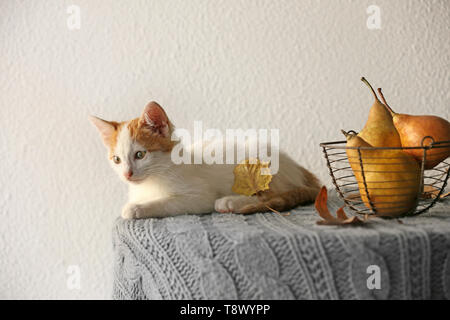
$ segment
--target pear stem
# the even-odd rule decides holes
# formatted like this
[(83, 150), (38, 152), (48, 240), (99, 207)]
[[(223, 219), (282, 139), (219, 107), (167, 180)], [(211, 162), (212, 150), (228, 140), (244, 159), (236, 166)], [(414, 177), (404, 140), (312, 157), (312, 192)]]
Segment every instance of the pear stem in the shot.
[(342, 129), (341, 130), (341, 131), (346, 138), (350, 135), (347, 133), (347, 132)]
[(379, 101), (379, 100), (375, 91), (371, 85), (365, 78), (366, 77), (362, 77), (361, 80), (363, 82), (369, 87), (373, 94), (375, 99), (378, 101)]
[(382, 100), (382, 101), (388, 110), (392, 115), (396, 114), (393, 110), (388, 104), (382, 92), (382, 89), (380, 88), (378, 88), (378, 91)]

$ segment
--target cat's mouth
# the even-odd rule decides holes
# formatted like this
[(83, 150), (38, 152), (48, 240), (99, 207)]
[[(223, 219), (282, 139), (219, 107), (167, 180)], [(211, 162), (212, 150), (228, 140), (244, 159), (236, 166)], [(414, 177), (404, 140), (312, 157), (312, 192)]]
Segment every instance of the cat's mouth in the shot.
[(145, 179), (141, 178), (128, 178), (127, 181), (131, 183), (136, 183), (136, 184), (140, 183)]

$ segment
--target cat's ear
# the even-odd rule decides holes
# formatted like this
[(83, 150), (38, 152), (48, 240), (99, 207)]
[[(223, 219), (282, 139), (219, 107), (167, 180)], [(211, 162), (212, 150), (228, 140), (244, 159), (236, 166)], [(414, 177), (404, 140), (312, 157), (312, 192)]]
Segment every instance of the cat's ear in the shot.
[(115, 133), (116, 129), (115, 125), (112, 123), (94, 116), (90, 115), (89, 120), (95, 125), (99, 132), (103, 142), (105, 146), (109, 147), (111, 142), (111, 139)]
[(165, 112), (161, 106), (157, 102), (151, 101), (145, 108), (141, 116), (139, 121), (141, 126), (146, 126), (154, 132), (163, 136), (164, 137), (168, 137), (170, 133), (169, 122), (168, 118)]

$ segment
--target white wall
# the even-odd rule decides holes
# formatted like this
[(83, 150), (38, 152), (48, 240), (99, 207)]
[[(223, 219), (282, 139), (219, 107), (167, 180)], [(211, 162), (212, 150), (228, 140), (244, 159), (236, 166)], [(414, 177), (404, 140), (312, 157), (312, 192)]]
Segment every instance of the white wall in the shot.
[[(105, 151), (94, 129), (85, 118), (91, 113), (110, 119), (122, 120), (138, 116), (147, 102), (154, 99), (160, 102), (178, 127), (191, 128), (194, 120), (201, 120), (210, 128), (280, 128), (282, 147), (296, 159), (319, 175), (324, 182), (330, 183), (318, 143), (341, 138), (339, 128), (360, 130), (365, 121), (372, 99), (367, 89), (359, 80), (363, 74), (376, 86), (382, 86), (395, 110), (413, 113), (432, 113), (449, 118), (450, 1), (374, 0), (369, 1), (261, 0), (224, 1), (202, 0), (107, 1), (91, 0), (49, 1), (5, 1), (0, 1), (0, 125), (0, 298), (110, 298), (112, 285), (112, 257), (111, 234), (113, 222), (126, 198), (126, 188), (108, 167)], [(381, 8), (382, 30), (368, 30), (366, 7), (375, 3)], [(67, 8), (72, 3), (81, 8), (81, 29), (71, 31), (66, 27)], [(68, 265), (79, 265), (81, 269), (81, 290), (69, 290), (66, 285)]]

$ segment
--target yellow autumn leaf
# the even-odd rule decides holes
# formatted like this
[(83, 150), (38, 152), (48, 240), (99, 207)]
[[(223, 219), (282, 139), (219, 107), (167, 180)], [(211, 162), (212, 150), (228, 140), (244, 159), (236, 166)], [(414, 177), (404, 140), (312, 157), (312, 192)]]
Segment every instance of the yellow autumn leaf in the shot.
[(232, 191), (236, 193), (248, 196), (251, 196), (261, 191), (269, 189), (269, 184), (272, 179), (272, 175), (270, 174), (269, 163), (267, 162), (262, 162), (258, 159), (254, 159), (250, 160), (248, 159), (238, 164), (234, 169), (234, 184), (232, 187)]

